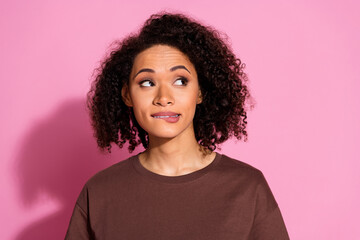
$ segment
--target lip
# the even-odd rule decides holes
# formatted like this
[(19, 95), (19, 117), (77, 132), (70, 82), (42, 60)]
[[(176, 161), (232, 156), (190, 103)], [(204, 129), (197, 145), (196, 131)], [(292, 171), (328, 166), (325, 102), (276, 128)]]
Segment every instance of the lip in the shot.
[(159, 120), (163, 120), (169, 123), (175, 123), (179, 121), (181, 114), (173, 112), (160, 112), (150, 115), (155, 119)]
[(159, 116), (164, 116), (175, 117), (176, 115), (180, 115), (179, 113), (171, 112), (158, 112), (156, 113), (151, 115), (152, 117)]

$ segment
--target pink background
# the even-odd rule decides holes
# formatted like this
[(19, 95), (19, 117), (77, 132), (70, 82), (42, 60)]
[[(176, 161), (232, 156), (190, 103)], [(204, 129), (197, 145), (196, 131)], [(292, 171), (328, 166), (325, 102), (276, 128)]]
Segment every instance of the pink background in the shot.
[(0, 90), (1, 117), (0, 132), (0, 192), (0, 239), (38, 239), (38, 233), (44, 239), (63, 239), (76, 198), (84, 182), (94, 173), (129, 156), (126, 150), (117, 150), (110, 156), (100, 154), (93, 138), (84, 104), (92, 72), (106, 52), (110, 43), (137, 29), (150, 14), (162, 10), (181, 10), (206, 24), (211, 25), (228, 35), (234, 50), (246, 64), (251, 83), (250, 87), (258, 104), (249, 116), (249, 139), (247, 143), (230, 141), (223, 145), (222, 152), (257, 167), (263, 171), (281, 208), (291, 239), (359, 239), (360, 233), (358, 217), (360, 213), (360, 159), (359, 152), (360, 142), (359, 71), (360, 54), (359, 3), (355, 1), (252, 1), (164, 1), (110, 1), (106, 2), (84, 1), (7, 1), (0, 2), (1, 43), (0, 48)]

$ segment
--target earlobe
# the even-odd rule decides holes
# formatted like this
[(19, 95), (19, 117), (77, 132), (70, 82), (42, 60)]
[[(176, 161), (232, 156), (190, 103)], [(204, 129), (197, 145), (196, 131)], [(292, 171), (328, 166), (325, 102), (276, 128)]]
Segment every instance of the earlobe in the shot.
[(124, 102), (128, 107), (132, 107), (133, 105), (130, 97), (129, 90), (127, 85), (124, 85), (121, 90), (122, 99)]

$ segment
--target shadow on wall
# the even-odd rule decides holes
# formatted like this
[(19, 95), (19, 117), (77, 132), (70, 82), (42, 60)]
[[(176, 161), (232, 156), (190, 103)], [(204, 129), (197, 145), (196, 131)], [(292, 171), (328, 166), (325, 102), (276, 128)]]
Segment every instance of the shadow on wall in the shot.
[(16, 175), (18, 176), (21, 196), (25, 207), (30, 209), (36, 205), (40, 196), (45, 195), (60, 204), (58, 211), (37, 221), (32, 223), (19, 233), (15, 240), (54, 239), (64, 239), (65, 235), (74, 206), (79, 193), (87, 179), (100, 170), (105, 168), (121, 160), (126, 159), (129, 155), (126, 147), (120, 151), (116, 146), (112, 148), (112, 153), (107, 155), (101, 154), (96, 145), (96, 141), (93, 136), (93, 131), (90, 126), (89, 119), (84, 99), (79, 100), (65, 101), (50, 117), (45, 120), (36, 124), (25, 137), (19, 148), (19, 154), (16, 160)]

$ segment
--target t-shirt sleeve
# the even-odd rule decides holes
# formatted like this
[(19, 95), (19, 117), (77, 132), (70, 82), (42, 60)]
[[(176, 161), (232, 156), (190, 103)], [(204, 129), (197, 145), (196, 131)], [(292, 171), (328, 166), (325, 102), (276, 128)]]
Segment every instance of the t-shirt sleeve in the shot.
[(65, 240), (86, 240), (94, 239), (91, 236), (91, 230), (89, 222), (88, 213), (88, 191), (86, 186), (84, 186), (76, 202), (70, 221), (67, 232), (65, 238)]
[(255, 213), (253, 225), (251, 230), (250, 239), (255, 240), (288, 240), (289, 236), (282, 216), (280, 210), (267, 182), (261, 173), (259, 180), (256, 191), (256, 200)]

